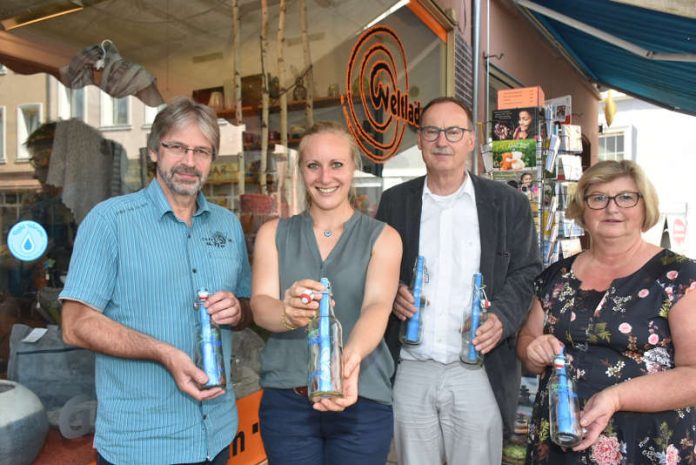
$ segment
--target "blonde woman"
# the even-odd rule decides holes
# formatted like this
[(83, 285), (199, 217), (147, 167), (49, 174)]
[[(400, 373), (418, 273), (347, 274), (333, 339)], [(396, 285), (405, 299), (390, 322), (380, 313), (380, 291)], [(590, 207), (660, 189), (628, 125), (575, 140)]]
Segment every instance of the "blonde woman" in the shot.
[[(305, 133), (299, 147), (299, 166), (307, 194), (308, 208), (302, 213), (290, 218), (271, 221), (262, 226), (256, 240), (253, 269), (252, 306), (256, 323), (272, 332), (261, 356), (261, 384), (265, 390), (260, 409), (261, 434), (270, 464), (304, 465), (311, 464), (385, 464), (393, 432), (390, 379), (394, 369), (392, 359), (382, 338), (397, 289), (401, 254), (401, 239), (394, 229), (355, 210), (350, 201), (353, 172), (360, 167), (360, 155), (350, 134), (338, 124), (325, 122), (316, 124)], [(321, 292), (320, 277), (327, 277), (331, 283), (337, 318), (343, 326), (344, 341), (343, 360), (343, 396), (310, 403), (306, 392), (308, 356), (305, 327), (318, 309), (318, 297), (306, 304), (299, 297), (306, 289)]]

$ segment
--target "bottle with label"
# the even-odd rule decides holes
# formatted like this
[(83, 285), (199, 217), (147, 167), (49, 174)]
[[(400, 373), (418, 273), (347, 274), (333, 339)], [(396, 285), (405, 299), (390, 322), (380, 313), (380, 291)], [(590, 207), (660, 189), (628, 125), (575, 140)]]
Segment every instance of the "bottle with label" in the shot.
[(572, 447), (580, 443), (584, 434), (579, 422), (580, 412), (576, 389), (572, 378), (567, 372), (564, 352), (562, 348), (560, 353), (555, 356), (553, 363), (553, 372), (548, 382), (549, 406), (550, 437), (553, 442), (563, 447)]
[(226, 386), (226, 378), (223, 360), (223, 356), (221, 335), (219, 327), (213, 322), (205, 307), (209, 294), (207, 289), (202, 288), (197, 291), (197, 299), (194, 304), (194, 308), (197, 313), (197, 341), (194, 361), (197, 367), (204, 371), (208, 377), (208, 381), (204, 385), (200, 385), (201, 389), (207, 389)]
[(489, 304), (484, 290), (482, 274), (477, 272), (473, 275), (471, 312), (465, 318), (462, 330), (462, 344), (460, 352), (460, 360), (465, 363), (470, 365), (479, 366), (483, 364), (483, 356), (476, 348), (473, 342), (480, 324), (486, 319), (486, 314)]
[(342, 397), (342, 328), (339, 321), (335, 318), (331, 296), (331, 284), (327, 278), (322, 277), (320, 281), (324, 288), (322, 292), (318, 314), (307, 324), (309, 353), (308, 368), (308, 396), (312, 403), (322, 398), (337, 397)]
[(423, 286), (426, 274), (425, 261), (425, 256), (418, 255), (414, 268), (410, 289), (414, 298), (414, 304), (416, 311), (411, 317), (401, 323), (399, 338), (402, 344), (417, 345), (422, 342), (422, 311), (427, 301), (423, 293)]

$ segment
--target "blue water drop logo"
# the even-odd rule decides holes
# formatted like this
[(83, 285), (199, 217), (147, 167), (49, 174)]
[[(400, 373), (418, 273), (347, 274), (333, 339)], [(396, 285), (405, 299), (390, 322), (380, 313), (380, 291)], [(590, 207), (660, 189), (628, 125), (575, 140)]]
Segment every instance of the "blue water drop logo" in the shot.
[(29, 235), (27, 235), (22, 245), (22, 248), (27, 252), (31, 252), (34, 247), (34, 243)]
[(47, 249), (48, 241), (46, 230), (38, 223), (29, 220), (19, 222), (12, 227), (9, 232), (7, 238), (7, 246), (12, 255), (19, 260), (28, 262), (33, 261), (41, 257)]

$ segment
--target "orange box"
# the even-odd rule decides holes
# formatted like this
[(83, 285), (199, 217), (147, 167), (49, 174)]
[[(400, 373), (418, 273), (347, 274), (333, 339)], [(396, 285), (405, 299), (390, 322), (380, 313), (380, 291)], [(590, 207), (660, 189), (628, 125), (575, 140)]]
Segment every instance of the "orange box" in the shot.
[(520, 108), (527, 107), (540, 107), (544, 105), (545, 99), (543, 89), (539, 86), (532, 87), (497, 90), (497, 109), (499, 110)]
[(259, 391), (236, 400), (239, 421), (238, 432), (232, 442), (230, 449), (230, 458), (227, 465), (256, 465), (261, 463), (265, 463), (266, 455), (260, 435), (258, 412), (263, 391)]

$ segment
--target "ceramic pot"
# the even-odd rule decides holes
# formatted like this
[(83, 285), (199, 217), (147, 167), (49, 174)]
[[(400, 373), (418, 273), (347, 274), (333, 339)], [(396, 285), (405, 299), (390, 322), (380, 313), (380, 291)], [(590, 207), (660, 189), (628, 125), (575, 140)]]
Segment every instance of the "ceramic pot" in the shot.
[(30, 465), (39, 453), (44, 443), (49, 426), (46, 412), (39, 398), (31, 391), (20, 384), (5, 380), (0, 380), (0, 411), (3, 412), (0, 418), (0, 465)]

